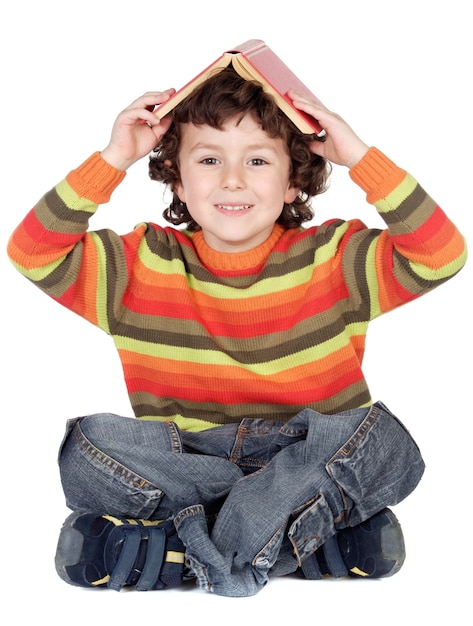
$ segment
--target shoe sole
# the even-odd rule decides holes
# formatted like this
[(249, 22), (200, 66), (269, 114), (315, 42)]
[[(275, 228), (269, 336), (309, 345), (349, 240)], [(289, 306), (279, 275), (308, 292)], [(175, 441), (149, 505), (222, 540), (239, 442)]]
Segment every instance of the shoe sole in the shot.
[[(350, 568), (349, 575), (359, 577), (383, 578), (392, 576), (400, 570), (404, 563), (406, 554), (405, 549), (405, 545), (401, 527), (397, 518), (390, 509), (385, 509), (372, 517), (368, 522), (360, 524), (361, 530), (358, 535), (362, 544), (364, 539), (363, 531), (366, 532), (367, 543), (363, 553), (367, 555), (363, 563)], [(377, 534), (379, 539), (378, 549), (373, 556), (369, 549), (370, 535), (372, 536), (374, 531)], [(368, 523), (376, 529), (375, 531), (368, 529), (363, 525)], [(381, 527), (376, 528), (377, 523), (382, 523)], [(384, 571), (388, 564), (390, 564), (389, 568)], [(388, 523), (385, 522), (387, 517)]]
[(68, 516), (61, 529), (56, 550), (55, 561), (56, 572), (61, 579), (71, 585), (80, 586), (68, 576), (66, 568), (78, 564), (84, 543), (84, 536), (77, 530), (73, 526), (76, 519), (83, 514), (83, 511), (77, 511)]

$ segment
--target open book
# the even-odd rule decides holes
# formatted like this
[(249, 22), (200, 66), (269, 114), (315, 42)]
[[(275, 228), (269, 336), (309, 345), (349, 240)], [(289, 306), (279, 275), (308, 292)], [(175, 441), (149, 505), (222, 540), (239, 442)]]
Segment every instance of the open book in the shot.
[(159, 106), (154, 112), (160, 119), (168, 113), (198, 86), (214, 73), (222, 70), (231, 65), (240, 76), (247, 80), (255, 80), (259, 82), (265, 91), (273, 96), (278, 106), (304, 134), (314, 134), (322, 138), (326, 133), (318, 122), (313, 118), (295, 107), (286, 92), (292, 88), (313, 99), (318, 100), (270, 48), (262, 40), (252, 39), (226, 52), (179, 90), (167, 101)]

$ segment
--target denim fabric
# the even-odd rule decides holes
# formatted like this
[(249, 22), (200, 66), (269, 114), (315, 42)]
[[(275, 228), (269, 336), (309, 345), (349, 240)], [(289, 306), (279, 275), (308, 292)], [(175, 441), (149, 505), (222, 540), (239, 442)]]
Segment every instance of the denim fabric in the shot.
[(246, 596), (255, 594), (266, 584), (270, 576), (287, 574), (296, 570), (302, 562), (338, 530), (362, 522), (386, 506), (393, 506), (404, 498), (416, 487), (424, 471), (424, 464), (418, 447), (403, 425), (381, 402), (370, 407), (346, 411), (336, 415), (323, 415), (307, 408), (285, 424), (258, 419), (245, 419), (239, 424), (226, 425), (199, 433), (180, 431), (175, 424), (132, 419), (109, 414), (99, 414), (70, 420), (60, 453), (60, 472), (67, 503), (70, 508), (152, 519), (172, 518), (186, 549), (187, 564), (196, 576), (199, 587), (225, 596)]

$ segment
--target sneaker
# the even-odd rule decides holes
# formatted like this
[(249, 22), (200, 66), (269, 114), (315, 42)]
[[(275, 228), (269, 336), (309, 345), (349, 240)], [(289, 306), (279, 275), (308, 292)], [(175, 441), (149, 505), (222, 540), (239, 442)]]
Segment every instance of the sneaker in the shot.
[(386, 508), (355, 527), (349, 527), (338, 532), (324, 544), (302, 564), (302, 572), (306, 578), (319, 579), (326, 575), (337, 577), (349, 576), (356, 577), (382, 578), (391, 576), (398, 572), (405, 560), (405, 546), (401, 527), (394, 513), (390, 509)]
[(61, 579), (72, 585), (87, 587), (105, 587), (118, 591), (125, 586), (134, 586), (136, 590), (147, 591), (179, 586), (182, 582), (184, 565), (184, 547), (177, 534), (172, 520), (160, 521), (136, 520), (79, 511), (71, 514), (65, 521), (61, 530), (56, 553), (55, 562), (57, 572)]

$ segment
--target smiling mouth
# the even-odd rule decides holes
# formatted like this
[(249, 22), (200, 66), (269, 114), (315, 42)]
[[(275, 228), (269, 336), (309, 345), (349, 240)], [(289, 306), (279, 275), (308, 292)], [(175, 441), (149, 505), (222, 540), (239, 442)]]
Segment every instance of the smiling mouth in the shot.
[(222, 210), (235, 212), (244, 211), (251, 209), (251, 205), (235, 205), (237, 206), (232, 205), (228, 205), (218, 204), (217, 207), (218, 209)]

